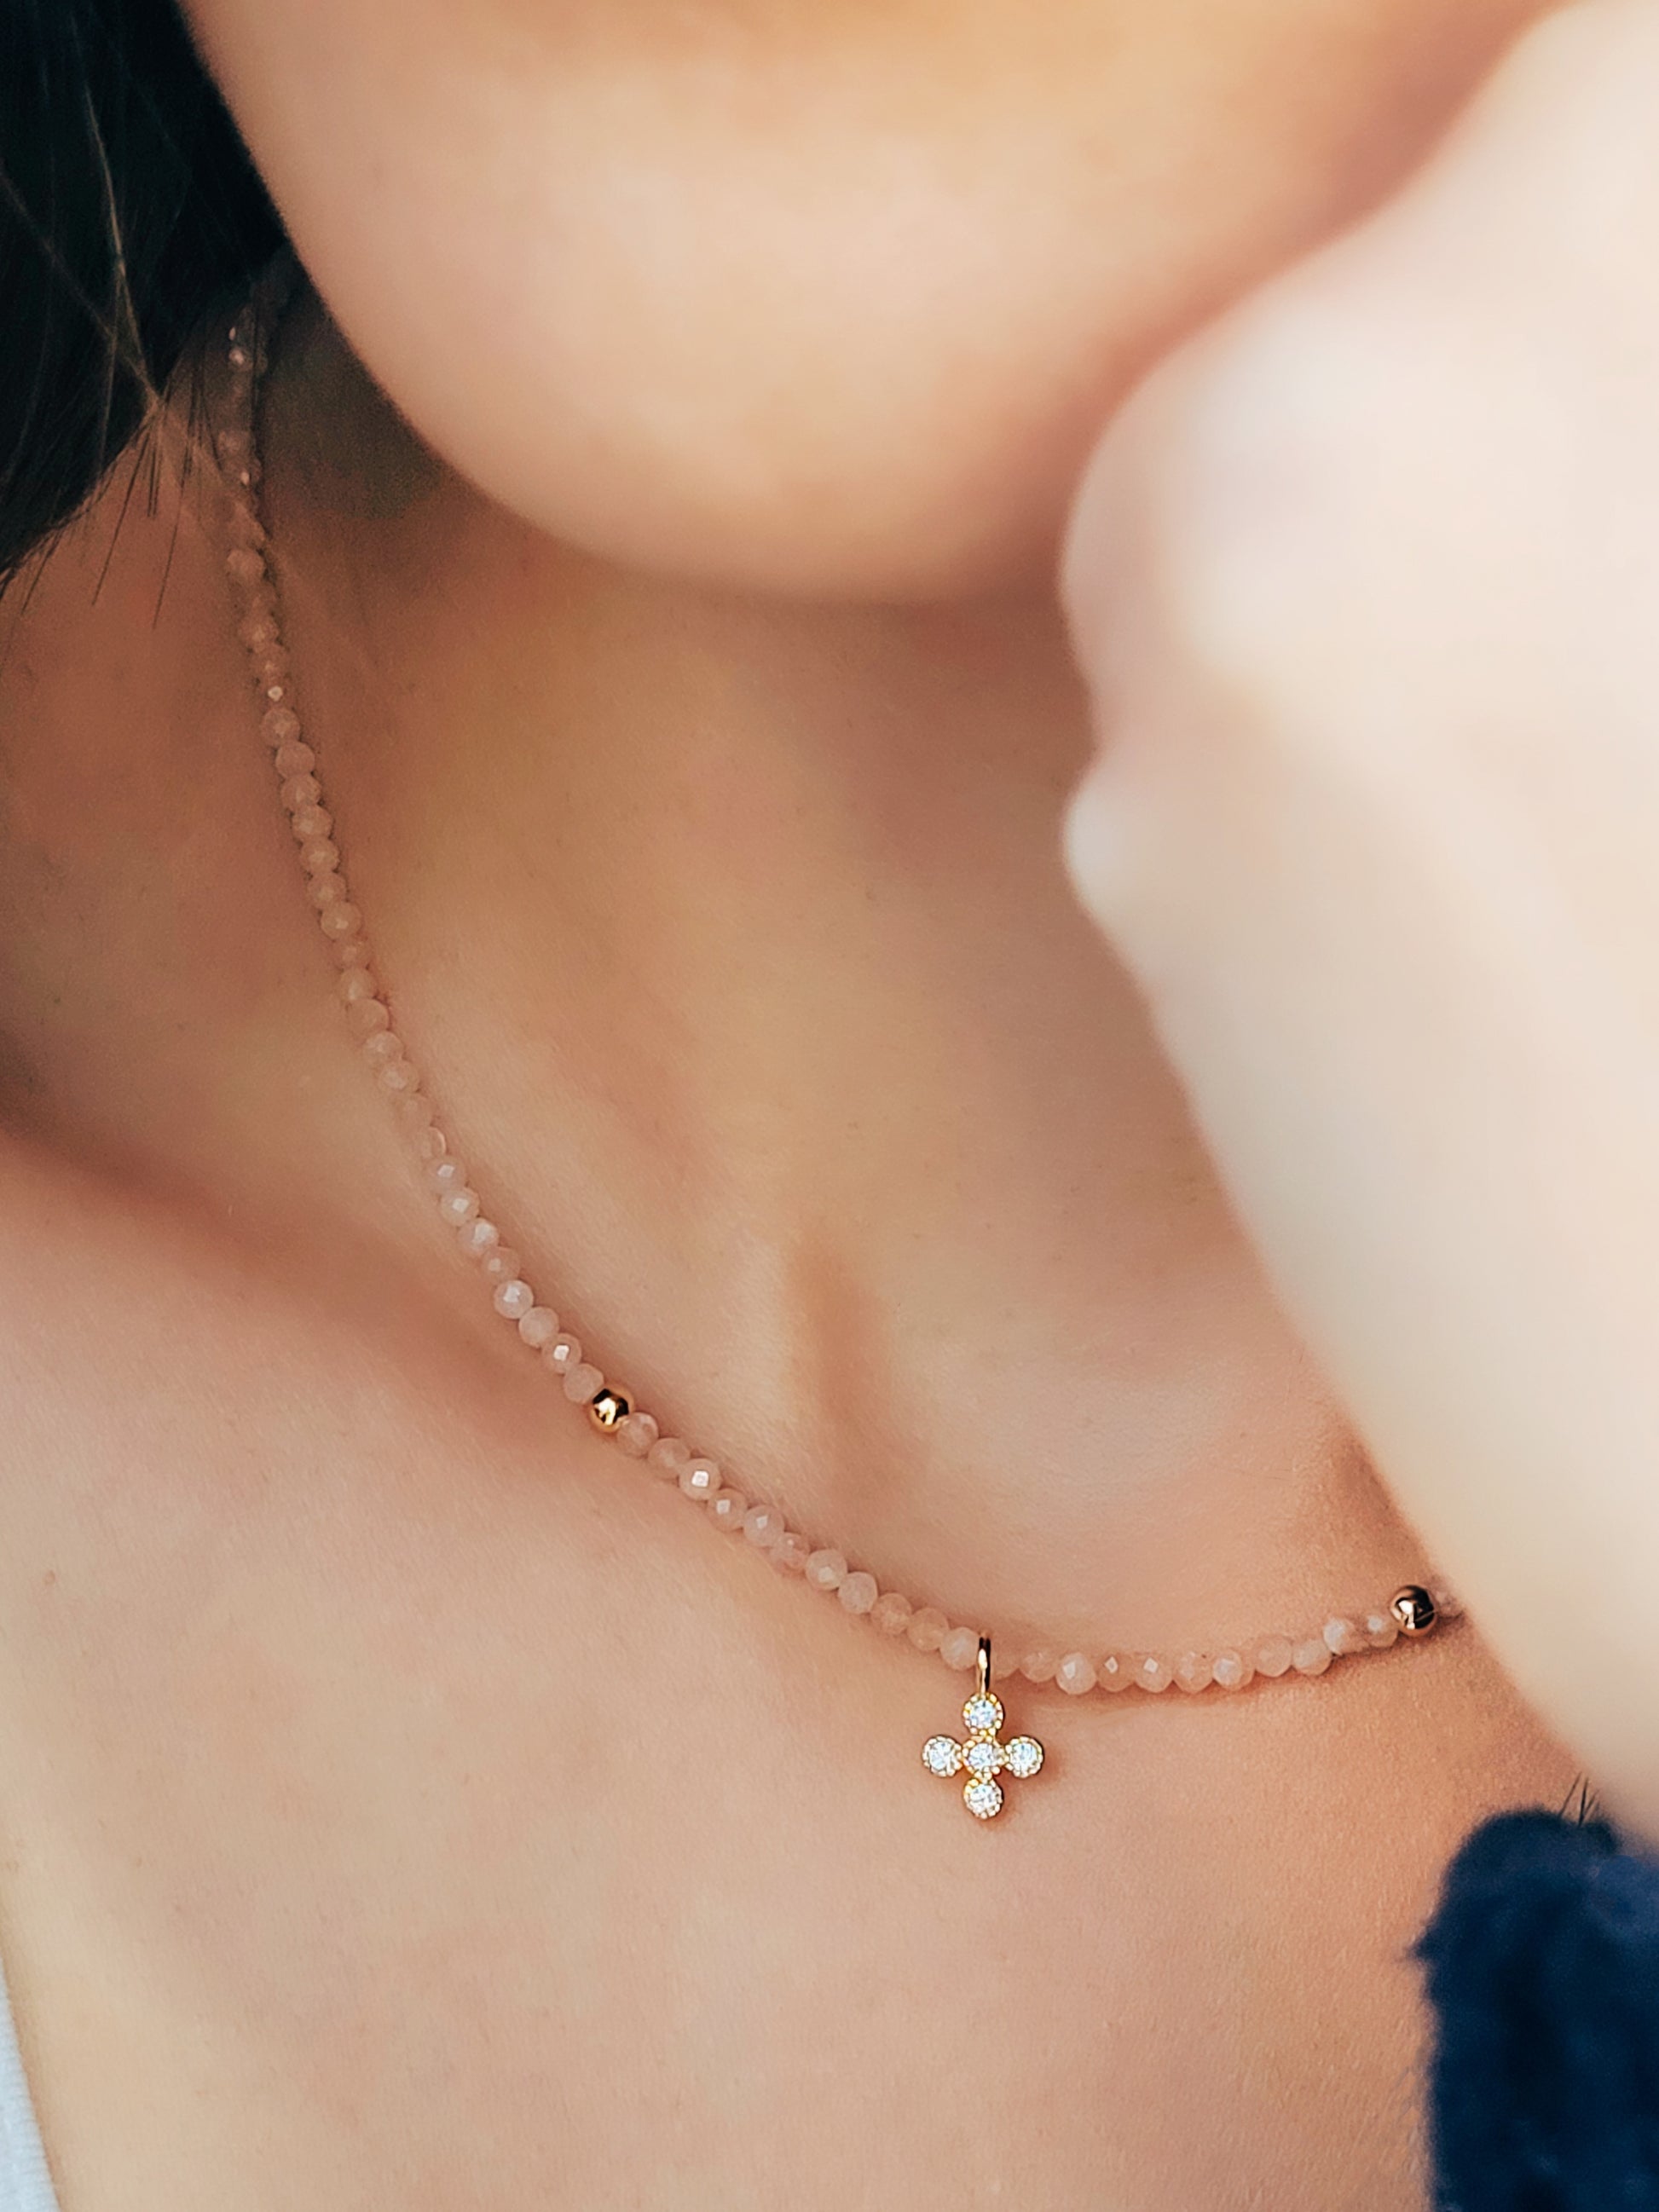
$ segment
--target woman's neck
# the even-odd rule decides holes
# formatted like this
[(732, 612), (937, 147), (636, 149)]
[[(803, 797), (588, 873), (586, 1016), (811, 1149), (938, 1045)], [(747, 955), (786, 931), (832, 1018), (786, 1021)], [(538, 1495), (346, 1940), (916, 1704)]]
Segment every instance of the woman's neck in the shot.
[[(268, 407), (269, 497), (298, 688), (387, 986), (492, 1210), (601, 1362), (796, 1521), (909, 1590), (1007, 1629), (1165, 1644), (1267, 1628), (1324, 1601), (1358, 1602), (1413, 1559), (1240, 1242), (1135, 999), (1066, 893), (1058, 859), (1058, 817), (1085, 747), (1082, 699), (1051, 602), (884, 610), (741, 602), (607, 569), (520, 526), (429, 460), (376, 397), (319, 312), (301, 307), (285, 337)], [(305, 1029), (320, 1098), (356, 1077), (343, 1042)]]

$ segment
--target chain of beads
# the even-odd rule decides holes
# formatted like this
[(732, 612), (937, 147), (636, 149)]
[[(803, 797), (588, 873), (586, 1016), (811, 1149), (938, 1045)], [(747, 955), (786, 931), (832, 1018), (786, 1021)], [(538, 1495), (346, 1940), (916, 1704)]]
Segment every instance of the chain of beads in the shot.
[[(237, 634), (247, 653), (260, 716), (309, 900), (338, 974), (336, 988), (347, 1027), (372, 1078), (386, 1097), (444, 1223), (482, 1276), (495, 1310), (562, 1391), (619, 1450), (703, 1509), (707, 1522), (880, 1632), (963, 1672), (975, 1667), (981, 1632), (878, 1582), (835, 1547), (815, 1547), (773, 1504), (752, 1499), (727, 1480), (719, 1462), (671, 1433), (586, 1357), (581, 1341), (533, 1291), (519, 1255), (489, 1217), (433, 1106), (377, 977), (360, 909), (352, 900), (313, 750), (297, 714), (260, 507), (255, 408), (266, 347), (282, 302), (273, 296), (247, 307), (229, 331), (226, 414), (214, 440), (230, 505), (227, 571), (237, 604)], [(1410, 1585), (1370, 1611), (1334, 1616), (1300, 1637), (1274, 1633), (1225, 1650), (1180, 1653), (998, 1648), (993, 1671), (1080, 1696), (1091, 1692), (1241, 1691), (1257, 1678), (1322, 1675), (1337, 1660), (1390, 1648), (1399, 1637), (1419, 1638), (1460, 1609), (1448, 1590)]]

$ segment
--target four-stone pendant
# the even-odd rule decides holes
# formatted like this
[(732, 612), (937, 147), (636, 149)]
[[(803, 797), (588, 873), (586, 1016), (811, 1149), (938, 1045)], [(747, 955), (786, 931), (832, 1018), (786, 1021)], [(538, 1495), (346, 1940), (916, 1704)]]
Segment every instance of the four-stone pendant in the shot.
[(1004, 1742), (1000, 1739), (1005, 1708), (990, 1687), (991, 1639), (983, 1636), (979, 1639), (976, 1688), (963, 1705), (965, 1741), (944, 1735), (933, 1735), (922, 1747), (921, 1758), (927, 1772), (947, 1779), (965, 1773), (962, 1798), (968, 1812), (979, 1820), (990, 1820), (1003, 1810), (1006, 1793), (999, 1777), (1005, 1774), (1021, 1780), (1036, 1775), (1044, 1762), (1044, 1747), (1033, 1736), (1019, 1735)]

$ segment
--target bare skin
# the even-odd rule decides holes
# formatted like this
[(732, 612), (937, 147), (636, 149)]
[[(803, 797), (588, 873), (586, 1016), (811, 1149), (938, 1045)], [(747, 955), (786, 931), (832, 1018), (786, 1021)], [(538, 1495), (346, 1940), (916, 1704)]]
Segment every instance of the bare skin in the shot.
[[(1408, 2212), (1423, 2200), (1415, 2099), (1422, 2022), (1408, 1952), (1449, 1850), (1486, 1810), (1567, 1796), (1574, 1775), (1470, 1635), (1231, 1702), (1017, 1703), (1052, 1760), (1006, 1823), (975, 1829), (915, 1755), (955, 1709), (952, 1679), (777, 1580), (587, 1437), (489, 1319), (414, 1188), (337, 1020), (248, 710), (216, 560), (190, 496), (121, 506), (121, 484), (3, 611), (3, 1483), (0, 1490), (3, 1950), (67, 2212), (362, 2207), (1019, 2205), (1024, 2212)], [(651, 580), (494, 507), (401, 428), (319, 310), (290, 331), (272, 396), (271, 494), (303, 679), (362, 895), (397, 1000), (500, 1208), (602, 1356), (807, 1524), (954, 1613), (1081, 1641), (1199, 1644), (1298, 1622), (1389, 1587), (1420, 1562), (1232, 1223), (1136, 998), (1064, 892), (1055, 835), (1087, 729), (1051, 595), (1019, 580), (1039, 526), (1009, 519), (998, 596), (908, 607), (723, 595), (709, 578)], [(770, 558), (745, 519), (731, 567)]]

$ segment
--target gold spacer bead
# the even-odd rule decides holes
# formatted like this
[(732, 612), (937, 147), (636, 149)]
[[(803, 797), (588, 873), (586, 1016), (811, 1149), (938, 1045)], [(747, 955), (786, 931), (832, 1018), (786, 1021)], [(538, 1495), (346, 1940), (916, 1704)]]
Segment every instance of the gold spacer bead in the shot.
[(614, 1432), (632, 1411), (631, 1402), (625, 1394), (607, 1385), (598, 1393), (589, 1405), (588, 1411), (594, 1425), (603, 1432)]
[(1389, 1601), (1389, 1611), (1403, 1635), (1411, 1638), (1425, 1637), (1434, 1629), (1438, 1618), (1437, 1609), (1431, 1594), (1421, 1586), (1404, 1586)]

